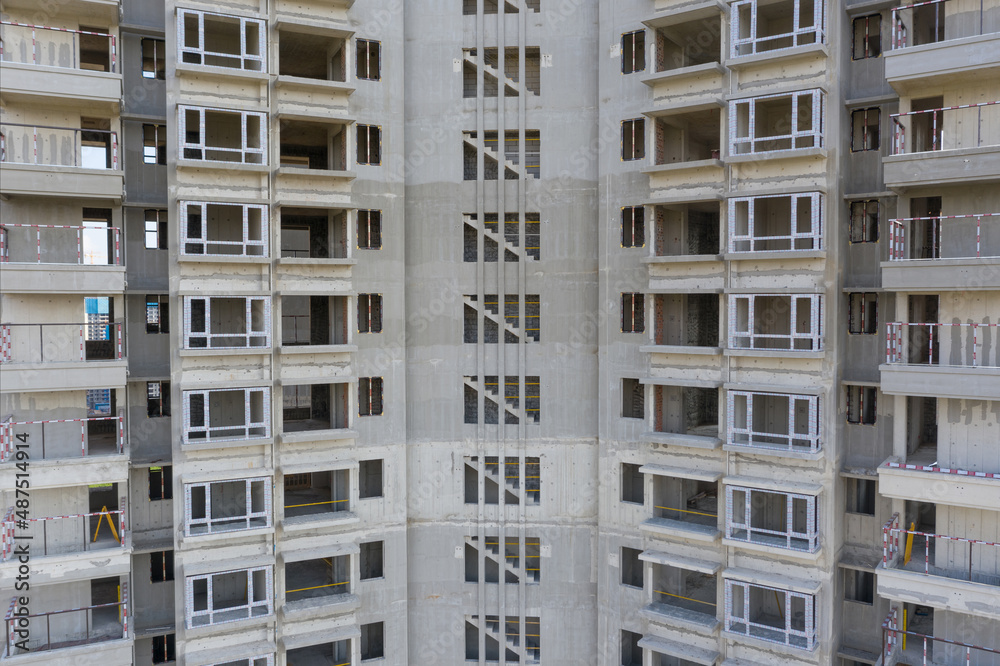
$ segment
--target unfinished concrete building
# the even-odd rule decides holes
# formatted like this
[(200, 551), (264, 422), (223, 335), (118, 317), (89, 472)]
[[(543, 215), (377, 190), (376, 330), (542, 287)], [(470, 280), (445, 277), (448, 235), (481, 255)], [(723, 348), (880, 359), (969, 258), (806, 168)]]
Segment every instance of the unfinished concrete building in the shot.
[(217, 666), (512, 663), (604, 666), (942, 664), (1000, 665), (1000, 465), (995, 449), (1000, 437), (1000, 7), (995, 0), (925, 2), (705, 0), (69, 0), (57, 3), (5, 0), (0, 5), (0, 539), (5, 641), (0, 663)]

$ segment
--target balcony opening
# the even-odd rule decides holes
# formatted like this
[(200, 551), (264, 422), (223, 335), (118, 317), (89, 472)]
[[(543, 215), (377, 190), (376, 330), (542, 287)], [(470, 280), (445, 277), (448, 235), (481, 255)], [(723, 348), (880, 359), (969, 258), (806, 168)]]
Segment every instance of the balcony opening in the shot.
[(912, 364), (939, 364), (941, 357), (941, 327), (937, 326), (939, 317), (939, 295), (909, 295), (908, 300), (908, 324), (906, 328), (906, 340), (908, 348), (907, 363)]
[(820, 449), (820, 417), (819, 396), (740, 391), (730, 390), (728, 394), (728, 411), (730, 415), (730, 425), (727, 444), (734, 446), (744, 446), (776, 450), (814, 452)]
[(178, 40), (179, 59), (182, 63), (239, 69), (247, 71), (265, 71), (264, 63), (266, 26), (262, 20), (187, 10), (179, 10), (179, 29)]
[(818, 548), (817, 507), (817, 497), (733, 486), (727, 486), (727, 496), (726, 536), (731, 539), (791, 550), (813, 552)]
[(818, 148), (823, 146), (823, 93), (818, 89), (730, 101), (730, 155), (760, 154), (779, 151)]
[(187, 443), (264, 438), (270, 437), (270, 389), (266, 387), (257, 388), (221, 389), (201, 391), (182, 391), (182, 398), (184, 405), (184, 436)]
[[(910, 152), (920, 152), (941, 150), (943, 146), (944, 118), (942, 108), (944, 104), (943, 95), (925, 98), (913, 99), (911, 103), (911, 112), (917, 112), (909, 116), (911, 137)], [(942, 4), (926, 6), (929, 10)]]
[(655, 118), (655, 165), (668, 165), (720, 158), (720, 109), (714, 108), (701, 111)]
[(641, 465), (629, 463), (621, 463), (621, 501), (640, 505), (644, 504), (645, 477), (641, 471)]
[(81, 167), (95, 169), (112, 169), (112, 153), (113, 135), (111, 131), (111, 121), (103, 118), (90, 118), (82, 117), (81, 122), (81, 131), (80, 135), (81, 147)]
[(181, 255), (235, 256), (268, 256), (269, 226), (268, 207), (259, 205), (194, 202), (181, 202)]
[[(87, 486), (88, 501), (86, 510), (71, 515), (51, 516), (32, 514), (31, 518), (18, 528), (18, 539), (31, 543), (31, 553), (37, 557), (87, 552), (125, 547), (125, 538), (123, 531), (124, 512), (122, 491), (117, 483), (102, 483)], [(77, 498), (82, 488), (67, 488), (53, 491), (36, 491), (36, 497), (50, 495), (53, 502), (58, 501), (57, 494)], [(10, 522), (6, 524), (13, 530), (17, 508), (15, 500), (11, 500), (8, 515)], [(13, 562), (18, 558), (11, 545), (2, 556), (2, 560)]]
[(655, 389), (654, 420), (654, 431), (660, 433), (697, 436), (717, 438), (719, 433), (718, 389), (712, 388), (688, 387), (657, 385)]
[(930, 3), (925, 3), (910, 10), (912, 45), (916, 46), (940, 42), (945, 40), (946, 14), (946, 4), (942, 1)]
[(753, 252), (815, 250), (822, 249), (822, 195), (817, 192), (803, 194), (741, 198), (729, 200), (730, 252)]
[[(30, 616), (30, 632), (21, 636), (9, 633), (6, 639), (5, 658), (26, 654), (101, 643), (129, 638), (122, 616), (124, 610), (131, 607), (127, 583), (119, 577), (108, 577), (80, 581), (73, 584), (63, 583), (41, 586), (36, 590), (30, 607), (20, 605), (16, 597), (7, 612), (7, 624), (12, 632), (17, 622), (9, 618)], [(63, 660), (53, 657), (38, 662), (52, 663)], [(65, 608), (66, 604), (77, 608)], [(79, 600), (73, 604), (70, 599)]]
[(263, 165), (267, 163), (266, 138), (266, 114), (260, 113), (185, 107), (180, 107), (179, 111), (181, 144), (180, 155), (183, 159)]
[(726, 580), (726, 605), (725, 628), (727, 632), (745, 635), (771, 642), (808, 650), (813, 649), (817, 641), (816, 613), (815, 596), (733, 580)]
[(910, 464), (934, 467), (938, 466), (938, 400), (934, 397), (926, 397), (906, 396), (906, 427), (907, 449), (906, 463)]
[(937, 259), (941, 257), (941, 227), (942, 199), (939, 195), (930, 197), (915, 197), (910, 200), (910, 216), (912, 220), (907, 231), (910, 259)]
[[(622, 629), (621, 634), (620, 648), (621, 666), (643, 666), (643, 648), (639, 647), (639, 642), (644, 638), (642, 634)], [(654, 659), (653, 666), (661, 666), (655, 659), (655, 654)], [(665, 661), (663, 666), (667, 666)]]
[(743, 349), (802, 351), (819, 351), (823, 348), (822, 325), (822, 296), (817, 294), (803, 295), (786, 295), (756, 294), (730, 296), (730, 349)]
[(304, 516), (329, 516), (350, 511), (350, 474), (348, 469), (338, 469), (284, 475), (283, 483), (284, 491), (284, 518)]
[(346, 145), (347, 125), (282, 119), (280, 123), (280, 166), (316, 170), (346, 170)]
[(653, 479), (653, 516), (657, 519), (715, 528), (717, 524), (718, 508), (718, 482), (679, 478), (656, 475)]
[(932, 502), (922, 502), (910, 500), (906, 500), (904, 518), (907, 529), (912, 529), (916, 531), (931, 534), (936, 534), (936, 517), (937, 505)]
[(620, 584), (639, 589), (644, 589), (644, 564), (640, 558), (642, 550), (625, 547), (621, 547), (621, 577)]
[(280, 29), (278, 33), (279, 51), (279, 75), (326, 81), (346, 82), (346, 39)]
[(281, 256), (291, 258), (327, 259), (348, 257), (348, 225), (347, 212), (333, 209), (287, 208), (282, 207), (281, 212)]
[(283, 296), (282, 301), (282, 336), (281, 343), (282, 347), (341, 345), (348, 344), (348, 296)]
[(186, 609), (188, 627), (206, 626), (271, 615), (273, 611), (272, 588), (273, 570), (268, 566), (187, 577), (185, 593), (191, 604)]
[(642, 419), (645, 418), (645, 392), (644, 387), (637, 378), (622, 378), (622, 418)]
[(283, 389), (283, 428), (285, 433), (349, 428), (348, 391), (348, 383), (336, 383), (334, 384), (319, 384), (285, 385)]
[(92, 71), (111, 72), (110, 51), (110, 40), (107, 29), (100, 28), (80, 26), (79, 41), (79, 56), (80, 68)]
[(664, 72), (711, 63), (721, 63), (722, 41), (721, 17), (713, 16), (659, 28), (655, 31), (656, 49), (656, 72)]
[(340, 666), (350, 666), (352, 662), (351, 639), (344, 640), (287, 650), (286, 655), (286, 664), (298, 666), (298, 665), (329, 664)]
[(654, 294), (654, 344), (672, 346), (719, 347), (720, 296), (716, 294), (687, 293), (689, 294)]
[(718, 202), (699, 202), (655, 207), (655, 256), (667, 257), (717, 255), (720, 250), (720, 212)]
[(285, 599), (286, 603), (309, 599), (324, 599), (332, 601), (351, 593), (351, 576), (350, 557), (345, 555), (294, 562), (288, 562), (285, 566)]
[(258, 478), (185, 485), (185, 535), (196, 535), (270, 527), (271, 503), (271, 478)]
[(703, 616), (716, 617), (717, 597), (717, 575), (654, 563), (651, 572), (652, 576), (653, 600), (652, 610), (682, 617)]
[(732, 4), (732, 48), (731, 57), (745, 56), (801, 46), (825, 41), (824, 28), (824, 0), (780, 0), (776, 2), (758, 2), (754, 0), (741, 0)]

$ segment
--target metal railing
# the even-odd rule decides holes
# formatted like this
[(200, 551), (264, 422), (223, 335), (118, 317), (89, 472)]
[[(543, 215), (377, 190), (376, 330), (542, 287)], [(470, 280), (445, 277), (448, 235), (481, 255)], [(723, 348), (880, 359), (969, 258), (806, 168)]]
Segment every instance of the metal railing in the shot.
[(886, 461), (882, 466), (888, 469), (897, 469), (933, 473), (948, 474), (962, 477), (966, 477), (990, 479), (1000, 479), (1000, 472), (989, 472), (973, 471), (961, 469), (941, 467), (935, 464), (929, 465), (923, 465), (892, 461)]
[(40, 364), (66, 362), (123, 361), (123, 323), (66, 323), (22, 324), (0, 323), (0, 363), (36, 363)]
[(978, 323), (919, 323), (891, 322), (887, 324), (886, 364), (921, 365), (932, 365), (956, 367), (985, 367), (1000, 368), (1000, 324)]
[[(889, 261), (933, 259), (970, 258), (989, 258), (1000, 257), (1000, 225), (988, 225), (984, 233), (983, 218), (988, 222), (1000, 222), (1000, 213), (973, 214), (889, 219), (890, 248), (889, 246)], [(944, 234), (945, 226), (949, 227), (949, 235)], [(948, 220), (948, 225), (941, 223)]]
[[(1000, 133), (992, 129), (1000, 123), (1000, 100), (900, 113), (889, 115), (893, 124), (892, 155), (963, 149), (1000, 145)], [(984, 124), (988, 135), (984, 138)]]
[(27, 607), (20, 606), (18, 597), (12, 597), (5, 619), (7, 638), (5, 656), (9, 657), (28, 652), (39, 652), (128, 638), (128, 593), (127, 582), (120, 585), (120, 601), (71, 609), (31, 614)]
[[(12, 416), (0, 424), (0, 463), (7, 462), (16, 457), (15, 448), (19, 451), (27, 451), (26, 455), (31, 459), (56, 459), (77, 457), (75, 444), (77, 433), (80, 441), (79, 456), (84, 457), (96, 455), (119, 455), (124, 453), (125, 440), (124, 421), (124, 410), (119, 410), (118, 416), (93, 417), (73, 419), (26, 421), (13, 421)], [(46, 452), (46, 439), (55, 440), (50, 443)], [(53, 453), (53, 444), (58, 450)]]
[[(54, 225), (7, 223), (0, 223), (0, 263), (70, 264), (81, 265), (122, 265), (121, 248), (121, 229), (114, 227), (95, 227), (83, 225)], [(45, 248), (42, 241), (43, 231), (46, 237)], [(12, 243), (12, 236), (18, 239)]]
[(0, 126), (0, 162), (11, 164), (25, 164), (119, 170), (118, 133), (110, 130), (73, 128), (2, 122)]
[[(34, 557), (125, 547), (125, 509), (107, 510), (92, 513), (32, 518), (17, 518), (15, 508), (10, 507), (0, 527), (0, 537), (2, 541), (2, 555), (0, 561), (12, 560), (17, 539), (31, 540), (31, 552)], [(125, 506), (123, 497), (120, 506)]]
[[(901, 654), (893, 661), (893, 653), (899, 649), (901, 653), (906, 651), (907, 636), (920, 641), (922, 657), (914, 656), (921, 659), (920, 663), (924, 666), (943, 663), (958, 664), (972, 664), (972, 652), (976, 650), (977, 664), (980, 652), (985, 652), (983, 663), (993, 663), (1000, 654), (1000, 649), (984, 647), (926, 635), (918, 632), (909, 631), (905, 627), (905, 618), (903, 630), (899, 628), (898, 609), (894, 608), (882, 624), (883, 657), (878, 663), (882, 664), (899, 663), (916, 663), (910, 660), (898, 661)], [(943, 644), (940, 652), (946, 652), (948, 655), (935, 656), (934, 642)], [(940, 661), (942, 656), (946, 661)]]
[[(976, 547), (988, 549), (984, 555), (981, 549), (979, 562), (994, 563), (1000, 555), (1000, 543), (930, 533), (898, 527), (899, 517), (897, 513), (883, 527), (883, 565), (885, 569), (897, 569), (1000, 587), (1000, 569), (995, 566), (989, 571), (975, 571)], [(948, 547), (954, 544), (968, 544), (960, 547), (962, 551), (968, 550), (967, 556)], [(923, 543), (922, 549), (918, 543), (921, 539)], [(915, 548), (919, 550), (913, 558)]]
[(107, 42), (108, 71), (114, 73), (117, 69), (117, 43), (115, 35), (105, 33), (35, 25), (9, 21), (0, 21), (0, 26), (4, 26), (0, 40), (0, 60), (7, 62), (62, 68), (104, 71), (99, 63), (84, 63), (82, 53), (84, 37), (105, 38)]
[[(995, 2), (993, 8), (986, 8), (984, 0), (980, 0), (978, 10), (967, 10), (956, 13), (947, 13), (947, 0), (927, 0), (927, 1), (893, 7), (892, 14), (891, 50), (895, 50), (923, 44), (938, 43), (968, 37), (986, 34), (1000, 30), (1000, 19), (997, 15)], [(920, 35), (920, 44), (910, 44), (911, 25), (915, 36)]]

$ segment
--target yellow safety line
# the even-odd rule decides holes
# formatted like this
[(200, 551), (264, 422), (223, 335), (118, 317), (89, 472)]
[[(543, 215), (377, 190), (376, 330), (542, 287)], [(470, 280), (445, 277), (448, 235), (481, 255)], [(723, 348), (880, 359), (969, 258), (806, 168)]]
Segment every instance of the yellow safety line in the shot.
[(717, 514), (712, 514), (701, 512), (671, 508), (669, 507), (655, 506), (654, 508), (665, 510), (674, 511), (699, 515), (713, 517), (717, 517)]
[(711, 602), (707, 602), (691, 598), (686, 597), (679, 595), (656, 590), (657, 593), (672, 597), (712, 606), (715, 607), (717, 604)]
[(319, 586), (303, 588), (291, 590), (286, 590), (286, 594), (302, 591), (306, 591), (311, 590), (325, 588), (327, 587), (344, 585), (349, 583), (349, 581), (344, 581), (346, 582), (328, 584)]
[(298, 508), (302, 507), (320, 505), (324, 504), (346, 502), (350, 500), (344, 499), (342, 500), (336, 500), (320, 502), (304, 504), (292, 505), (286, 505), (285, 508)]

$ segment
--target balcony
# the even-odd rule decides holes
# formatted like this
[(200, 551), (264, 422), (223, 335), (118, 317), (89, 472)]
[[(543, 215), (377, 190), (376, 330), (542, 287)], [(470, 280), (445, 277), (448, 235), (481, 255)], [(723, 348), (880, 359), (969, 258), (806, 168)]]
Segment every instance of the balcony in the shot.
[(245, 168), (256, 171), (266, 171), (268, 162), (267, 139), (267, 114), (263, 113), (226, 109), (178, 106), (179, 166), (213, 166), (230, 169)]
[(718, 626), (717, 607), (718, 565), (672, 556), (668, 554), (646, 551), (639, 558), (648, 562), (652, 583), (651, 603), (641, 613), (651, 621), (700, 634), (713, 634)]
[(696, 6), (663, 11), (643, 23), (654, 29), (655, 46), (653, 72), (642, 78), (643, 83), (652, 87), (655, 100), (667, 102), (671, 99), (669, 93), (676, 92), (675, 84), (686, 84), (698, 94), (716, 91), (721, 84), (722, 77), (726, 70), (722, 64), (722, 26), (720, 14), (725, 11), (722, 5), (713, 1), (695, 3)]
[[(32, 596), (33, 603), (30, 607), (20, 605), (20, 598), (13, 597), (5, 617), (6, 641), (3, 660), (19, 657), (18, 663), (50, 663), (65, 660), (75, 663), (127, 663), (131, 660), (132, 647), (129, 638), (129, 624), (131, 607), (127, 584), (116, 578), (93, 580), (87, 597), (94, 601), (106, 597), (118, 598), (120, 589), (120, 600), (94, 604), (70, 610), (57, 609), (48, 611), (40, 610), (50, 604), (39, 603), (45, 597), (37, 592)], [(38, 661), (28, 657), (33, 653), (45, 653), (44, 660)], [(72, 649), (87, 645), (85, 650)], [(117, 645), (102, 644), (123, 641)]]
[(923, 185), (948, 183), (968, 185), (978, 183), (991, 183), (1000, 178), (1000, 134), (993, 130), (1000, 122), (1000, 100), (963, 105), (910, 111), (891, 115), (893, 130), (891, 155), (884, 157), (884, 175), (887, 186), (898, 189)]
[[(41, 193), (51, 196), (121, 200), (123, 191), (123, 180), (118, 157), (118, 133), (102, 127), (72, 128), (1, 122), (0, 130), (0, 195), (37, 195)], [(110, 126), (110, 121), (95, 121), (89, 124)]]
[(986, 289), (1000, 289), (1000, 281), (989, 267), (1000, 265), (1000, 213), (973, 214), (893, 219), (889, 221), (889, 261), (882, 264), (884, 288), (905, 291), (926, 289), (932, 291), (940, 291), (948, 287), (963, 291), (975, 288)]
[(0, 39), (3, 43), (0, 66), (7, 95), (35, 97), (46, 96), (100, 103), (117, 108), (121, 98), (122, 86), (117, 61), (118, 51), (117, 38), (112, 34), (63, 28), (52, 28), (10, 21), (0, 21)]
[(1000, 332), (996, 323), (917, 323), (893, 322), (888, 324), (886, 364), (881, 367), (882, 392), (889, 394), (980, 399), (991, 399), (1000, 394), (1000, 347), (997, 343)]
[[(66, 225), (44, 225), (0, 223), (0, 267), (3, 273), (4, 289), (8, 292), (75, 292), (100, 293), (124, 291), (124, 263), (122, 257), (121, 229), (102, 224)], [(78, 266), (89, 267), (82, 270)]]
[(14, 421), (11, 416), (0, 424), (0, 464), (27, 458), (31, 460), (64, 460), (83, 457), (123, 455), (125, 446), (124, 410), (120, 410), (118, 416), (32, 421)]
[(815, 594), (808, 594), (731, 579), (725, 579), (725, 611), (724, 630), (733, 637), (744, 636), (803, 650), (813, 651), (818, 643)]
[(733, 541), (781, 549), (813, 553), (819, 549), (817, 496), (730, 485), (726, 485), (727, 515), (725, 533), (725, 538)]
[(718, 103), (712, 101), (707, 103), (650, 112), (648, 121), (653, 125), (652, 163), (641, 171), (650, 175), (650, 187), (653, 191), (670, 189), (674, 187), (708, 187), (713, 192), (720, 190), (722, 177), (721, 144), (722, 139), (721, 110)]
[(758, 260), (768, 257), (768, 253), (774, 253), (773, 257), (782, 259), (802, 256), (813, 257), (823, 248), (823, 195), (817, 192), (799, 194), (733, 198), (728, 201), (729, 219), (729, 258), (736, 259)]
[(726, 446), (739, 450), (756, 450), (772, 454), (814, 457), (822, 447), (820, 432), (820, 396), (729, 390), (727, 396), (729, 420), (727, 431)]
[(267, 205), (238, 204), (182, 201), (178, 204), (182, 215), (179, 225), (181, 232), (180, 252), (182, 259), (218, 257), (234, 259), (254, 257), (265, 258), (269, 256), (269, 211)]
[(993, 0), (966, 3), (950, 0), (930, 0), (892, 8), (891, 50), (884, 53), (886, 78), (894, 88), (902, 94), (919, 85), (939, 86), (942, 82), (957, 84), (995, 75), (1000, 64), (1000, 54), (994, 33), (1000, 32), (1000, 14)]
[(925, 445), (908, 454), (904, 460), (892, 457), (879, 465), (879, 494), (899, 499), (919, 500), (953, 506), (1000, 511), (1000, 467), (992, 466), (987, 469), (996, 471), (969, 470), (939, 464), (936, 445)]
[(271, 527), (272, 501), (272, 481), (270, 477), (261, 477), (226, 481), (185, 484), (185, 536), (194, 536), (245, 531)]
[(769, 159), (788, 157), (824, 157), (824, 119), (825, 93), (820, 90), (806, 90), (729, 101), (729, 162), (756, 162)]
[(315, 559), (285, 562), (285, 602), (282, 608), (283, 615), (313, 619), (317, 611), (328, 614), (332, 611), (339, 613), (351, 611), (358, 607), (359, 601), (356, 595), (352, 594), (351, 563), (351, 555), (337, 555)]
[(278, 77), (276, 83), (279, 113), (292, 113), (317, 117), (343, 117), (347, 115), (349, 98), (355, 88), (348, 75), (348, 65), (351, 33), (344, 31), (329, 32), (314, 25), (307, 26), (278, 21)]
[(247, 569), (235, 570), (202, 575), (188, 576), (185, 580), (185, 618), (187, 628), (203, 627), (257, 618), (262, 618), (273, 615), (273, 566), (264, 566)]
[(11, 391), (50, 390), (57, 388), (64, 390), (77, 388), (86, 389), (96, 386), (124, 386), (126, 379), (126, 364), (123, 351), (123, 323), (92, 323), (0, 324), (0, 366), (4, 371), (4, 390)]
[[(124, 550), (126, 546), (126, 525), (124, 509), (114, 509), (92, 513), (22, 519), (16, 518), (16, 507), (10, 507), (7, 512), (0, 527), (2, 531), (2, 553), (0, 561), (5, 562), (16, 560), (15, 548), (17, 541), (30, 540), (31, 559), (70, 554), (109, 550)], [(126, 507), (125, 498), (121, 497), (118, 506)]]
[(271, 437), (271, 392), (269, 387), (182, 391), (184, 444), (189, 445), (203, 444), (214, 445), (226, 442), (245, 442), (249, 440), (265, 440)]
[(289, 525), (310, 524), (316, 521), (329, 520), (337, 521), (353, 519), (351, 503), (350, 469), (335, 469), (289, 474), (284, 474), (284, 517), (283, 526), (287, 529)]
[(253, 18), (183, 9), (178, 11), (177, 60), (178, 70), (189, 70), (201, 74), (209, 73), (213, 69), (222, 71), (227, 75), (245, 73), (263, 73), (267, 71), (266, 44), (267, 27), (265, 21)]
[(878, 571), (878, 594), (887, 598), (945, 609), (952, 612), (991, 617), (1000, 620), (1000, 613), (995, 604), (1000, 585), (1000, 543), (937, 534), (900, 528), (898, 513), (883, 528), (883, 562)]
[(646, 464), (639, 471), (654, 475), (652, 486), (652, 517), (642, 523), (642, 529), (651, 533), (709, 542), (713, 542), (719, 538), (718, 521), (718, 480), (721, 475), (713, 472), (697, 472)]
[(246, 350), (252, 354), (254, 349), (263, 352), (271, 347), (271, 302), (269, 297), (199, 297), (185, 296), (184, 301), (183, 325), (183, 341), (185, 350), (223, 351), (228, 350)]
[(653, 294), (653, 323), (651, 341), (653, 346), (643, 349), (654, 353), (701, 354), (717, 355), (721, 353), (719, 328), (720, 318), (720, 298), (718, 294), (691, 293), (679, 294)]
[(652, 431), (645, 436), (652, 442), (676, 444), (689, 447), (714, 449), (720, 445), (719, 432), (719, 392), (716, 386), (699, 386), (665, 385), (658, 384), (653, 387)]
[(647, 261), (651, 264), (661, 264), (679, 262), (715, 261), (719, 259), (720, 251), (720, 206), (718, 201), (710, 200), (654, 206), (654, 242), (650, 243), (652, 255)]
[(729, 296), (729, 342), (726, 353), (730, 355), (770, 355), (812, 357), (821, 353), (825, 345), (822, 332), (823, 308), (822, 296), (818, 294), (758, 294), (738, 295), (734, 294)]
[(340, 439), (352, 436), (349, 401), (349, 384), (345, 382), (283, 385), (283, 420), (282, 441), (291, 442)]
[(740, 64), (740, 58), (755, 61), (760, 59), (753, 56), (778, 57), (788, 57), (825, 43), (826, 0), (780, 0), (776, 2), (760, 3), (750, 0), (740, 0), (731, 4), (732, 21), (729, 57), (732, 65)]
[[(894, 608), (882, 625), (883, 656), (879, 663), (892, 664), (923, 664), (932, 666), (954, 664), (993, 664), (1000, 658), (1000, 649), (974, 645), (955, 640), (941, 638), (900, 627), (898, 608)], [(971, 626), (982, 619), (974, 615), (969, 615), (964, 622)], [(957, 615), (954, 619), (960, 628), (964, 621)]]

